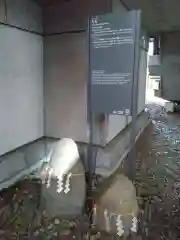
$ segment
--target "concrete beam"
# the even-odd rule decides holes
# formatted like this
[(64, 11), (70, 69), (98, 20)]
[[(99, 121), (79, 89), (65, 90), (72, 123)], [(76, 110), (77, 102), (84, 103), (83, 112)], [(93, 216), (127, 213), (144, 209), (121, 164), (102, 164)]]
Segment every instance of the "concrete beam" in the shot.
[(73, 1), (69, 1), (50, 6), (44, 8), (44, 30), (45, 34), (59, 33), (64, 32), (80, 30), (84, 29), (85, 30), (87, 29), (88, 25), (88, 17), (93, 14), (101, 14), (109, 12), (111, 12), (112, 8), (111, 0), (77, 0)]
[(42, 28), (42, 11), (40, 7), (32, 1), (30, 0), (15, 0), (17, 1), (11, 0), (6, 0), (7, 12), (7, 18), (6, 23), (10, 25), (11, 25), (39, 33), (42, 33), (43, 29)]
[(180, 63), (180, 50), (179, 46), (180, 38), (180, 32), (172, 32), (170, 33), (162, 34), (161, 37), (161, 49), (162, 69), (162, 97), (167, 100), (172, 101), (176, 101), (180, 100), (180, 91), (179, 93), (180, 85), (180, 80), (179, 82), (180, 76), (180, 67), (179, 69)]

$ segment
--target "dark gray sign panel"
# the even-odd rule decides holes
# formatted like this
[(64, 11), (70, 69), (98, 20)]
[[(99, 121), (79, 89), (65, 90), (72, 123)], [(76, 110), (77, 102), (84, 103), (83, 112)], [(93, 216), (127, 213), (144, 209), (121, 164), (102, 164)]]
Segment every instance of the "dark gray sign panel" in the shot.
[(90, 19), (89, 29), (90, 59), (89, 63), (90, 75), (90, 97), (91, 111), (94, 113), (99, 113), (121, 115), (132, 115), (132, 105), (134, 70), (136, 38), (137, 24), (138, 24), (140, 32), (140, 23), (137, 23), (137, 15), (140, 11), (132, 11), (122, 14), (114, 14), (112, 13), (103, 15), (95, 16)]

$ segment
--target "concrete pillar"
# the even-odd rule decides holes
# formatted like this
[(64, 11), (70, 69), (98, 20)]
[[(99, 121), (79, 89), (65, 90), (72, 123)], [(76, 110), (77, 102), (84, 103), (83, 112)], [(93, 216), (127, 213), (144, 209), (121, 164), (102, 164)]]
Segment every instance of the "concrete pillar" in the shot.
[(159, 55), (160, 53), (160, 36), (158, 35), (157, 34), (154, 38), (154, 55)]
[(163, 33), (161, 36), (161, 57), (162, 63), (161, 67), (162, 81), (162, 86), (161, 84), (162, 92), (162, 97), (167, 100), (172, 101), (176, 101), (180, 100), (180, 90), (179, 92), (180, 86), (180, 80), (179, 82), (180, 76), (180, 32), (176, 31), (176, 32)]

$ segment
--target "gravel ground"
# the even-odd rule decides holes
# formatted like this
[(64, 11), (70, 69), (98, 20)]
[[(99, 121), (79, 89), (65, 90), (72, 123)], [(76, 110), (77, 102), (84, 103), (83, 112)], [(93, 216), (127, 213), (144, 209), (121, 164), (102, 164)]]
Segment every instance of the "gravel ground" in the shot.
[(151, 106), (150, 113), (152, 117), (152, 124), (147, 128), (137, 145), (138, 159), (137, 174), (136, 183), (141, 206), (140, 227), (140, 233), (141, 239), (156, 240), (164, 239), (171, 240), (180, 239), (180, 227), (178, 226), (180, 219), (180, 215), (179, 211), (180, 207), (180, 157), (179, 153), (180, 149), (180, 120), (179, 115), (168, 115), (163, 113), (163, 110), (155, 106)]
[(51, 240), (60, 239), (64, 240), (73, 239), (81, 239), (79, 236), (82, 231), (79, 226), (81, 225), (81, 228), (87, 228), (87, 220), (85, 217), (80, 219), (75, 219), (70, 221), (57, 218), (50, 219), (45, 211), (41, 211), (40, 200), (41, 182), (34, 180), (28, 180), (28, 179), (17, 183), (17, 184), (1, 193), (0, 206), (0, 239), (3, 240), (27, 240), (37, 240)]
[[(136, 184), (140, 208), (141, 208), (139, 219), (139, 230), (138, 235), (130, 238), (136, 240), (164, 240), (176, 240), (180, 239), (180, 229), (179, 225), (180, 219), (180, 157), (179, 153), (180, 149), (180, 126), (179, 115), (167, 115), (162, 112), (162, 108), (155, 106), (150, 106), (149, 111), (153, 122), (145, 131), (139, 140), (136, 146), (137, 154), (137, 165)], [(0, 193), (0, 240), (24, 240), (29, 239), (33, 240), (59, 239), (63, 240), (70, 239), (87, 239), (82, 236), (83, 229), (87, 229), (88, 223), (86, 216), (70, 221), (57, 218), (53, 219), (49, 218), (46, 212), (40, 210), (40, 200), (41, 184), (39, 181), (26, 179), (18, 183), (12, 187)], [(110, 240), (119, 238), (113, 236), (109, 236), (102, 234), (100, 238), (98, 234), (94, 239)]]

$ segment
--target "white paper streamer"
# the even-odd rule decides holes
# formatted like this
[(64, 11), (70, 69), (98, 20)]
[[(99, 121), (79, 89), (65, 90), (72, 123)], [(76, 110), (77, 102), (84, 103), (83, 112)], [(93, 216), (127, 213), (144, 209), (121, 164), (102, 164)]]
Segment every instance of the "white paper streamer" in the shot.
[(131, 231), (137, 233), (137, 225), (138, 221), (137, 218), (133, 217), (132, 222), (132, 224)]
[(70, 190), (70, 181), (72, 174), (73, 173), (69, 173), (66, 180), (64, 192), (64, 193), (68, 194), (66, 193), (70, 192), (71, 188)]
[(124, 233), (124, 229), (123, 224), (121, 217), (121, 215), (118, 215), (116, 219), (117, 234), (117, 235), (121, 237)]
[(63, 176), (59, 176), (58, 178), (57, 176), (57, 193), (61, 193), (62, 192), (64, 188), (63, 187)]

